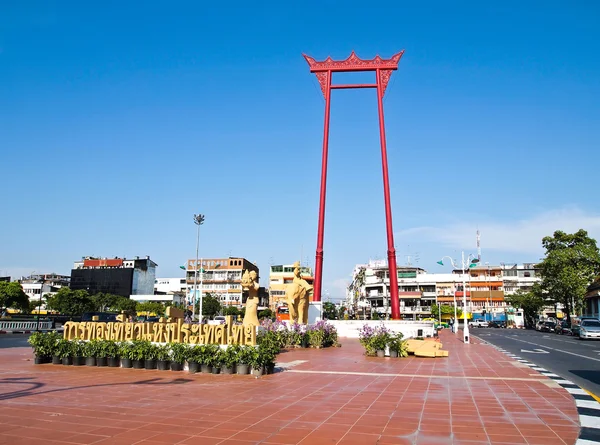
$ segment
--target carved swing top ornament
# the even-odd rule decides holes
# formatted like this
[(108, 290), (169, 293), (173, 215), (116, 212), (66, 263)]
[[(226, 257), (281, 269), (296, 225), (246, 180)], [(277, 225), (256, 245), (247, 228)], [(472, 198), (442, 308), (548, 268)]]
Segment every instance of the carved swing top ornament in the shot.
[(383, 59), (378, 55), (371, 59), (360, 59), (353, 50), (347, 59), (340, 61), (333, 60), (330, 56), (323, 61), (316, 61), (313, 57), (303, 54), (303, 56), (309, 65), (310, 72), (315, 73), (319, 82), (323, 94), (326, 95), (328, 87), (335, 89), (342, 88), (376, 88), (377, 84), (369, 85), (331, 85), (331, 72), (338, 72), (365, 71), (376, 71), (378, 75), (382, 90), (381, 95), (385, 93), (392, 71), (397, 70), (399, 62), (405, 51), (403, 50), (393, 55), (390, 59)]

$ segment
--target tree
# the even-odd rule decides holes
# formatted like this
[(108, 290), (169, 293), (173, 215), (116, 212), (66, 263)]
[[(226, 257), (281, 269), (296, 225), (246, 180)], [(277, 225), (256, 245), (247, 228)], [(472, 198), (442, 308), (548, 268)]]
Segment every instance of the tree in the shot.
[(581, 313), (584, 305), (584, 297), (587, 288), (593, 280), (600, 272), (600, 253), (595, 239), (589, 237), (587, 231), (581, 229), (574, 234), (570, 234), (560, 231), (555, 231), (553, 235), (542, 238), (542, 244), (546, 251), (546, 257), (537, 265), (541, 278), (541, 295), (547, 296), (548, 301), (562, 304), (569, 323), (571, 314)]
[(0, 313), (4, 311), (4, 309), (9, 308), (18, 309), (26, 312), (29, 308), (29, 300), (27, 296), (24, 292), (19, 282), (6, 282), (2, 281), (0, 284)]
[(325, 302), (324, 304), (323, 302), (323, 318), (326, 319), (332, 320), (337, 318), (337, 311), (334, 303), (329, 302)]
[(269, 309), (265, 309), (257, 313), (258, 318), (261, 319), (267, 318), (269, 319), (274, 317), (274, 314), (272, 310)]
[(229, 315), (234, 316), (234, 317), (239, 315), (240, 313), (239, 309), (237, 307), (233, 306), (227, 306), (223, 311), (223, 315)]
[(120, 298), (116, 300), (115, 304), (110, 308), (117, 312), (124, 312), (128, 317), (137, 315), (137, 302), (128, 298), (120, 296)]
[[(206, 293), (203, 298), (202, 315), (211, 318), (220, 313), (223, 309), (221, 304), (219, 300), (210, 293)], [(196, 314), (199, 310), (199, 300), (196, 304)]]
[(47, 300), (46, 305), (48, 309), (53, 310), (65, 315), (81, 315), (86, 312), (93, 312), (96, 305), (86, 290), (72, 290), (67, 287), (62, 287), (56, 294), (47, 296)]
[[(449, 315), (450, 317), (454, 317), (454, 306), (443, 304), (439, 305), (435, 304), (431, 306), (432, 317), (439, 318), (439, 312), (441, 307), (442, 318), (444, 318), (443, 316)], [(462, 309), (458, 308), (456, 312), (458, 318), (462, 317)]]
[(535, 283), (533, 286), (531, 291), (527, 292), (520, 290), (514, 294), (505, 297), (506, 302), (515, 308), (519, 308), (523, 310), (525, 324), (529, 327), (535, 325), (535, 321), (538, 313), (547, 303), (545, 298), (544, 298), (542, 289), (539, 283)]
[(125, 297), (118, 295), (111, 294), (105, 293), (97, 293), (91, 297), (92, 300), (95, 306), (95, 310), (101, 312), (108, 311), (114, 308), (117, 304), (118, 300)]

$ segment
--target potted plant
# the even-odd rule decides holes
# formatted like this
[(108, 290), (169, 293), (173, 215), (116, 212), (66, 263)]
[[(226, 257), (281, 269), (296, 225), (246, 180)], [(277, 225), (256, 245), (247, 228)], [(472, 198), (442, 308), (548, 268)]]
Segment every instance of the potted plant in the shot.
[(150, 343), (144, 340), (133, 340), (132, 343), (131, 360), (132, 358), (132, 367), (135, 369), (143, 369), (145, 364), (144, 361), (147, 347)]
[(238, 355), (238, 362), (236, 366), (237, 374), (242, 375), (248, 374), (253, 359), (253, 355), (255, 348), (252, 346), (243, 345), (245, 346), (241, 346)]
[(223, 351), (222, 362), (222, 374), (233, 374), (235, 373), (239, 355), (241, 349), (239, 345), (230, 345)]
[(210, 358), (210, 364), (212, 367), (212, 373), (214, 374), (218, 374), (221, 372), (221, 368), (224, 358), (224, 352), (223, 350), (220, 346), (216, 345), (214, 345), (218, 347), (216, 347), (211, 357)]
[(41, 332), (35, 332), (31, 334), (27, 342), (32, 346), (34, 355), (35, 356), (34, 363), (39, 364), (47, 363), (51, 360), (50, 357), (50, 349), (48, 346), (48, 339), (47, 335)]
[(158, 370), (162, 370), (165, 371), (170, 370), (170, 348), (168, 344), (160, 345), (156, 346), (156, 356), (157, 366)]
[(185, 362), (189, 358), (190, 348), (186, 344), (182, 343), (172, 343), (170, 346), (170, 350), (171, 364), (170, 366), (172, 371), (181, 371)]
[(146, 342), (144, 360), (145, 358), (144, 365), (145, 369), (150, 370), (157, 368), (158, 346), (153, 344), (149, 342)]
[(214, 357), (213, 356), (217, 353), (218, 345), (209, 344), (207, 345), (203, 345), (200, 347), (204, 348), (203, 360), (200, 364), (200, 368), (202, 373), (212, 373), (212, 365), (214, 361)]
[(109, 368), (110, 367), (120, 367), (119, 351), (119, 347), (118, 343), (114, 341), (106, 340), (105, 351)]
[(61, 338), (60, 334), (53, 332), (49, 332), (47, 335), (47, 342), (48, 352), (51, 359), (52, 364), (57, 365), (62, 365), (62, 360), (59, 353), (58, 343)]
[(398, 333), (390, 335), (390, 338), (388, 344), (390, 352), (390, 357), (406, 357), (408, 354), (406, 343), (403, 339), (403, 335), (400, 331)]
[(95, 340), (96, 344), (96, 365), (100, 367), (106, 367), (108, 363), (107, 362), (107, 357), (109, 345), (112, 342), (105, 340)]
[(200, 365), (204, 359), (203, 354), (204, 356), (204, 349), (202, 345), (195, 345), (189, 349), (188, 356), (188, 369), (191, 374), (196, 373), (200, 370)]
[(85, 366), (96, 366), (96, 357), (98, 346), (96, 340), (91, 340), (86, 342), (82, 345), (82, 349), (83, 357), (85, 357)]
[(63, 338), (58, 341), (57, 346), (59, 356), (63, 365), (73, 365), (73, 358), (74, 342)]
[(72, 345), (73, 363), (74, 366), (81, 366), (85, 365), (85, 360), (84, 353), (83, 351), (85, 342), (84, 342), (80, 340), (75, 340)]
[(122, 342), (118, 344), (118, 356), (121, 362), (121, 366), (124, 368), (132, 368), (133, 364), (132, 362), (135, 357), (135, 345), (130, 342)]
[(262, 354), (265, 350), (263, 348), (262, 350), (257, 347), (253, 347), (249, 355), (250, 355), (249, 366), (251, 370), (252, 375), (258, 376), (262, 376), (264, 372), (264, 366), (262, 363)]

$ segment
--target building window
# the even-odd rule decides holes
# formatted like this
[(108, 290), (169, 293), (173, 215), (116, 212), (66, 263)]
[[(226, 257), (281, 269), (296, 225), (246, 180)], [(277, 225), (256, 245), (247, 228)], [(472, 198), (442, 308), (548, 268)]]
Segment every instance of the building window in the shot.
[(279, 265), (275, 266), (271, 266), (271, 272), (275, 273), (279, 272), (283, 272), (283, 267), (282, 265)]

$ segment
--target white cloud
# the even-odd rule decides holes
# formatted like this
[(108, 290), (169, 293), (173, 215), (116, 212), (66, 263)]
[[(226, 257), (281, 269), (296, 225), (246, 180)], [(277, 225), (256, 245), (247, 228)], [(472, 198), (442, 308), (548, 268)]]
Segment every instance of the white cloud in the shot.
[(480, 230), (482, 246), (487, 250), (519, 253), (540, 256), (544, 253), (541, 243), (543, 236), (550, 236), (557, 230), (572, 233), (580, 229), (586, 230), (591, 237), (598, 240), (600, 236), (600, 216), (588, 213), (576, 207), (567, 207), (541, 213), (526, 219), (497, 222), (492, 221), (484, 222), (452, 222), (446, 225), (438, 226), (427, 226), (411, 228), (397, 232), (397, 238), (403, 240), (417, 240), (423, 242), (434, 242), (446, 247), (461, 249), (474, 245), (476, 229)]

